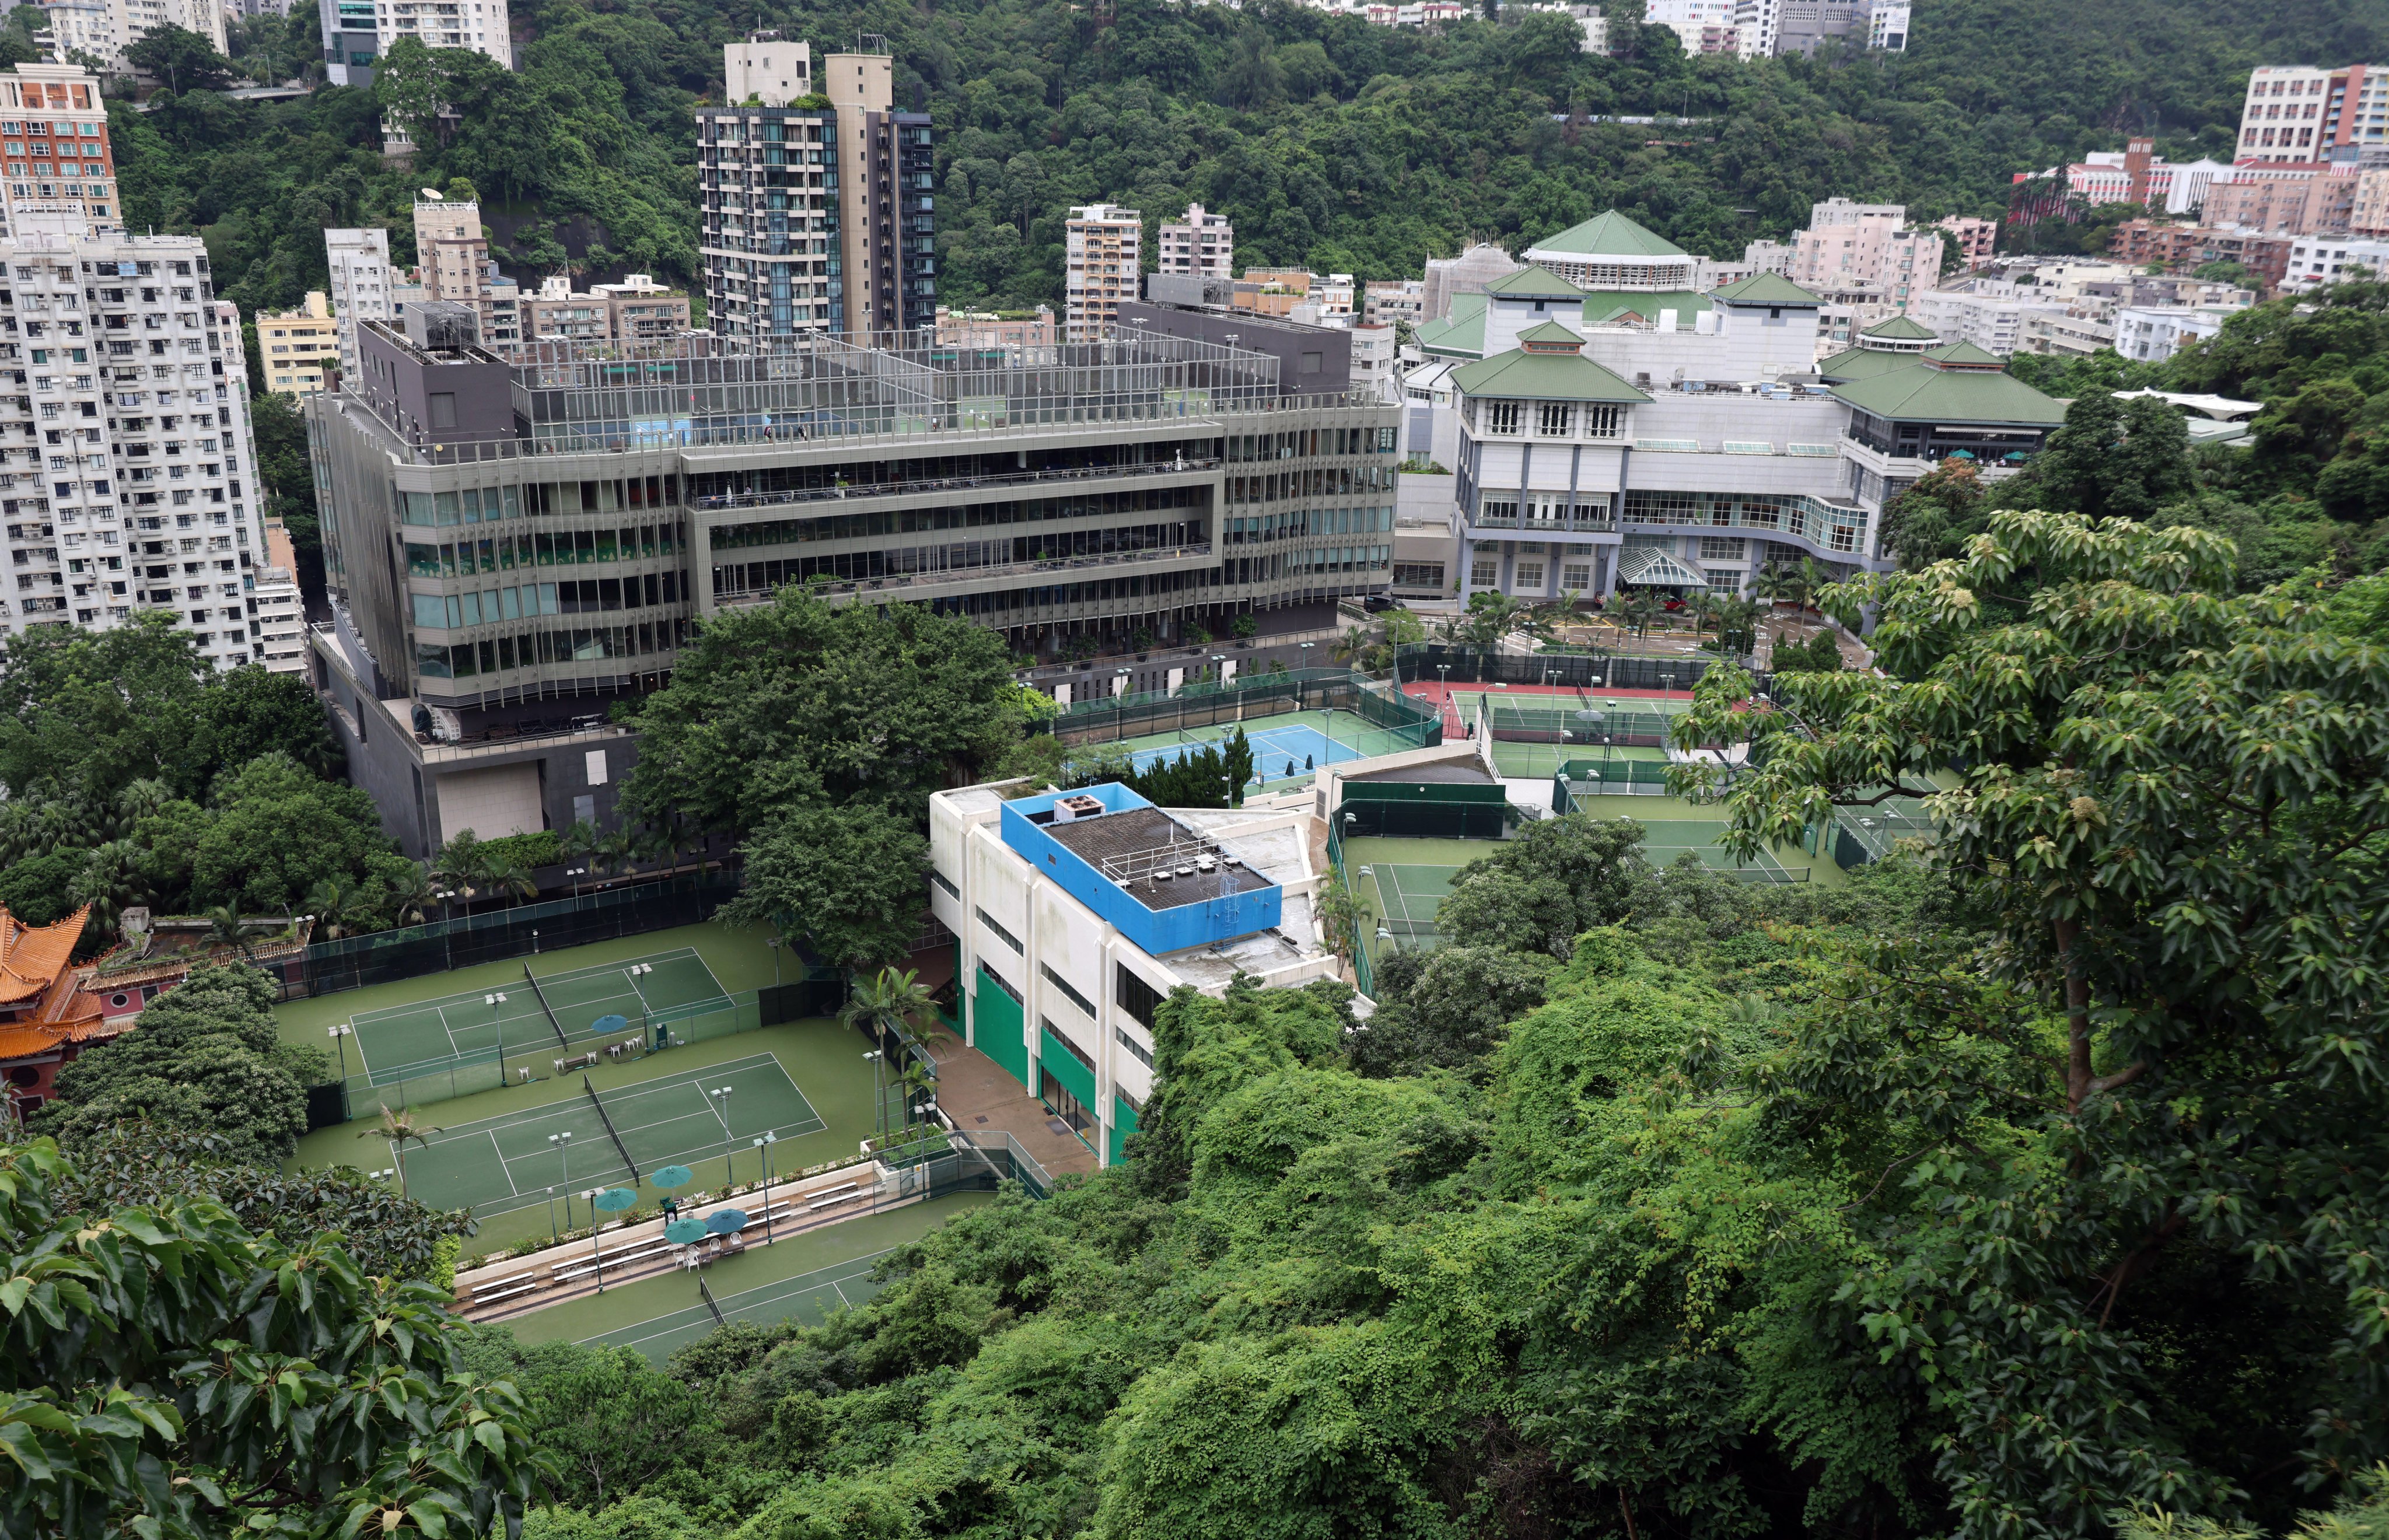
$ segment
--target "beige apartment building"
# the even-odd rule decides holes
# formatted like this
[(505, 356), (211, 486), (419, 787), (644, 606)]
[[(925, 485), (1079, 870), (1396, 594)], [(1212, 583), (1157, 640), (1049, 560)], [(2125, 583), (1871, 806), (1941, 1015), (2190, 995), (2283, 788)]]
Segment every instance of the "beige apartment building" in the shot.
[(1066, 341), (1097, 340), (1108, 335), (1117, 323), (1120, 300), (1139, 298), (1142, 254), (1142, 211), (1106, 204), (1072, 207), (1066, 223)]
[(1207, 211), (1200, 203), (1193, 203), (1179, 221), (1164, 221), (1157, 229), (1156, 272), (1166, 274), (1225, 278), (1233, 276), (1233, 229), (1226, 216)]
[(692, 312), (688, 296), (655, 282), (651, 275), (633, 274), (619, 284), (595, 284), (585, 293), (571, 292), (569, 277), (557, 276), (545, 280), (536, 295), (521, 301), (525, 340), (569, 339), (627, 347), (671, 341), (691, 328)]
[(285, 312), (260, 312), (255, 320), (259, 354), (267, 390), (294, 398), (324, 388), (326, 370), (337, 367), (339, 360), (339, 326), (325, 291), (310, 291), (300, 306)]

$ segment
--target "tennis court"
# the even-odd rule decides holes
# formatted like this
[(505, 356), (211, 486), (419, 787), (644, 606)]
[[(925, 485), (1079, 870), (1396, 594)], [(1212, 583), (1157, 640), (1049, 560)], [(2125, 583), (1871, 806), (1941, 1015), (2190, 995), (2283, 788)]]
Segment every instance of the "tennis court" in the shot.
[[(1319, 767), (1416, 748), (1413, 738), (1399, 731), (1373, 726), (1353, 711), (1324, 708), (1272, 716), (1242, 724), (1254, 756), (1257, 785), (1267, 786), (1308, 777)], [(1236, 723), (1186, 730), (1123, 741), (1139, 770), (1178, 757), (1190, 747), (1217, 746), (1223, 751), (1237, 727)]]
[(411, 1147), (405, 1159), (409, 1194), (439, 1209), (473, 1208), (477, 1214), (503, 1214), (546, 1203), (552, 1190), (576, 1192), (601, 1186), (632, 1185), (658, 1166), (745, 1151), (764, 1131), (787, 1139), (824, 1130), (827, 1126), (774, 1056), (760, 1054), (596, 1092), (582, 1079), (583, 1094), (432, 1133), (426, 1144)]
[(1507, 732), (1566, 734), (1573, 743), (1599, 745), (1605, 736), (1622, 745), (1627, 739), (1650, 740), (1652, 747), (1671, 731), (1673, 719), (1689, 707), (1691, 702), (1651, 698), (1619, 698), (1584, 690), (1566, 694), (1528, 694), (1494, 691), (1469, 693), (1454, 690), (1453, 702), (1463, 723), (1476, 723), (1480, 711), (1499, 741)]
[(733, 1319), (770, 1326), (793, 1317), (806, 1325), (819, 1325), (836, 1307), (863, 1305), (881, 1288), (868, 1276), (878, 1260), (889, 1253), (882, 1251), (735, 1293), (713, 1297), (707, 1292), (693, 1306), (583, 1340), (582, 1345), (632, 1347), (658, 1364), (674, 1352)]
[(597, 1020), (614, 1014), (626, 1019), (626, 1032), (643, 1032), (651, 1024), (725, 1001), (728, 994), (696, 950), (684, 948), (606, 964), (541, 975), (527, 961), (519, 981), (358, 1014), (352, 1018), (353, 1042), (372, 1085), (389, 1084), (449, 1063), (479, 1062), (518, 1054), (529, 1057), (590, 1036)]
[[(1603, 777), (1622, 782), (1645, 778), (1656, 783), (1664, 783), (1664, 767), (1669, 762), (1665, 748), (1602, 745), (1597, 741), (1590, 747), (1573, 732), (1565, 742), (1495, 742), (1489, 746), (1497, 771), (1504, 777), (1547, 780), (1571, 760), (1617, 766), (1616, 774)], [(1640, 770), (1629, 770), (1634, 764), (1646, 767)]]

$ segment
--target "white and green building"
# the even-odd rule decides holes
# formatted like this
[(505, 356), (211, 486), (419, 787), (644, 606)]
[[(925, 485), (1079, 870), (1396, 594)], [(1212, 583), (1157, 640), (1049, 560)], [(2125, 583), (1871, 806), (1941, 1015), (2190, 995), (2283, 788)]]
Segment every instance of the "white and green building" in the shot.
[[(1991, 479), (2014, 472), (2063, 418), (2061, 405), (2006, 374), (2000, 360), (1974, 348), (1942, 347), (1917, 324), (1897, 317), (1868, 330), (1856, 346), (1816, 363), (1822, 298), (1767, 272), (1704, 291), (1692, 287), (1700, 261), (1613, 211), (1529, 249), (1536, 261), (1418, 332), (1435, 389), (1405, 393), (1404, 447), (1428, 451), (1454, 471), (1448, 590), (1455, 600), (1489, 589), (1529, 600), (1610, 593), (1624, 586), (1743, 590), (1768, 563), (1813, 558), (1840, 572), (1888, 565), (1879, 541), (1884, 506), (1944, 457), (1972, 457)], [(1424, 560), (1407, 546), (1398, 560)]]

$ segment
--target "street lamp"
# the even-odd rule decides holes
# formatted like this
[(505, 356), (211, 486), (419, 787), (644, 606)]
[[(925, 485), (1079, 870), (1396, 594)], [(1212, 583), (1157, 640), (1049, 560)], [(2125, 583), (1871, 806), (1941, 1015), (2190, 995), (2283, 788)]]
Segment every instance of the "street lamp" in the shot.
[(770, 1190), (772, 1179), (772, 1147), (776, 1141), (776, 1132), (767, 1129), (750, 1142), (761, 1152), (763, 1170), (763, 1194), (762, 1208), (766, 1221), (767, 1245), (772, 1241), (771, 1198)]
[(624, 972), (632, 986), (635, 995), (641, 1001), (643, 1017), (652, 1015), (652, 1008), (646, 1000), (638, 982), (639, 977), (653, 973), (653, 963), (641, 962), (632, 964), (625, 968)]
[(491, 1007), (497, 1034), (497, 1056), (501, 1088), (505, 1086), (506, 1079), (505, 1058), (503, 1037), (503, 1014), (496, 1009), (509, 998), (503, 992), (485, 993), (485, 1004)]
[(338, 1024), (330, 1026), (327, 1030), (330, 1037), (335, 1040), (339, 1051), (342, 1067), (342, 1076), (344, 1083), (348, 1076), (345, 1056), (345, 1040), (353, 1035), (353, 1027), (346, 1024)]
[(775, 987), (782, 984), (780, 959), (780, 949), (783, 944), (783, 938), (777, 935), (766, 937), (766, 945), (771, 950), (774, 964), (774, 976)]
[(886, 1112), (883, 1076), (884, 1051), (873, 1049), (862, 1056), (873, 1064), (875, 1084), (875, 1132), (884, 1144), (886, 1135)]
[[(559, 1154), (560, 1175), (569, 1183), (569, 1144), (572, 1135), (569, 1131), (548, 1135), (548, 1142)], [(568, 1193), (567, 1227), (569, 1228), (569, 1197)]]
[(713, 1089), (708, 1094), (715, 1100), (718, 1116), (723, 1126), (725, 1139), (725, 1189), (733, 1181), (732, 1154), (733, 1135), (726, 1116), (727, 1100), (735, 1088), (724, 1086)]
[(590, 868), (584, 865), (581, 866), (569, 867), (566, 872), (567, 876), (573, 880), (573, 896), (577, 899), (579, 893), (579, 879), (589, 873)]

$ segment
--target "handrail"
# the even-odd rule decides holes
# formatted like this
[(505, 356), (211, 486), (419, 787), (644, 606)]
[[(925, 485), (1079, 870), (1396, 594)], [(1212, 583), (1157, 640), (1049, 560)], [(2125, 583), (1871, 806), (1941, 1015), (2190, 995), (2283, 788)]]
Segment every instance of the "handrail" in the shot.
[(686, 500), (688, 508), (702, 511), (767, 507), (819, 501), (858, 501), (888, 496), (918, 496), (928, 492), (975, 490), (1111, 477), (1205, 473), (1227, 463), (1217, 456), (1185, 461), (989, 476), (923, 478), (918, 480), (786, 490), (782, 491), (729, 493)]
[[(1144, 551), (947, 569), (942, 571), (888, 575), (881, 578), (834, 581), (813, 585), (811, 592), (832, 596), (933, 586), (1027, 574), (1070, 572), (1099, 567), (1208, 557), (1213, 550), (1209, 541)], [(768, 603), (776, 592), (776, 586), (760, 589), (723, 590), (716, 601), (722, 605)], [(745, 564), (733, 562), (724, 565), (735, 566)]]

